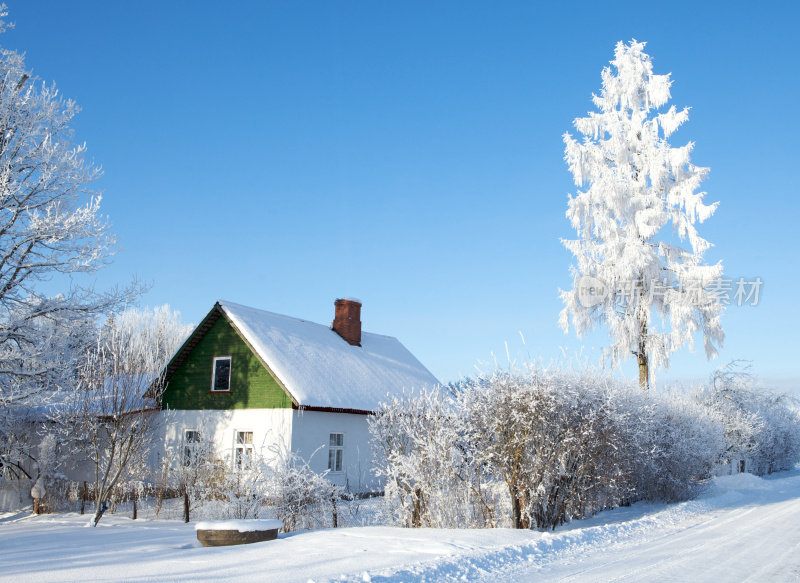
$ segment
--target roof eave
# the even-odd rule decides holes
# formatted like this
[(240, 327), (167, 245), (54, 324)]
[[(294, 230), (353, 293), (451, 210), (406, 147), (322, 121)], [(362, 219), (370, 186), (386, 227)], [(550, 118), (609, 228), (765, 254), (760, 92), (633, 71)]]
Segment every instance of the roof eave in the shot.
[(299, 405), (297, 406), (293, 405), (293, 409), (301, 411), (329, 412), (334, 413), (341, 413), (361, 415), (374, 415), (376, 411), (357, 409), (343, 408), (329, 407), (305, 405)]

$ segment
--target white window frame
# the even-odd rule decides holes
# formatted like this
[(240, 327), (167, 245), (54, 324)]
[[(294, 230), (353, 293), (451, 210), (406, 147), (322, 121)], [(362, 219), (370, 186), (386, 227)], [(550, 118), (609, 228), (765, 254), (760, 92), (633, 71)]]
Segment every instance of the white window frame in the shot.
[[(344, 463), (345, 433), (340, 431), (329, 431), (328, 449), (328, 469), (331, 474), (340, 474), (344, 472)], [(335, 435), (341, 436), (340, 445), (334, 445), (332, 437)]]
[[(233, 436), (233, 454), (232, 467), (235, 469), (241, 467), (241, 461), (245, 453), (251, 460), (254, 453), (254, 436), (255, 432), (251, 429), (235, 429)], [(251, 438), (249, 443), (245, 442), (241, 443), (239, 441), (239, 436), (244, 435), (249, 433)]]
[[(192, 463), (194, 455), (192, 451), (193, 447), (198, 447), (202, 442), (202, 432), (194, 428), (185, 428), (183, 434), (183, 453), (184, 451), (183, 460), (184, 466), (189, 467)], [(188, 438), (190, 433), (196, 434), (198, 440), (190, 442)]]
[[(226, 356), (217, 356), (213, 357), (212, 366), (211, 392), (231, 392), (232, 357), (230, 354)], [(217, 371), (216, 366), (217, 362), (223, 360), (229, 360), (227, 385), (228, 389), (216, 389), (216, 375)]]

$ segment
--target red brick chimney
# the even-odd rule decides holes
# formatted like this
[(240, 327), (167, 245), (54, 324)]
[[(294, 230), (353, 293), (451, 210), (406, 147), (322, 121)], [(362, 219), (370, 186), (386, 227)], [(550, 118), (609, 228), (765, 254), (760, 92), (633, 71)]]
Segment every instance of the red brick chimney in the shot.
[(362, 304), (360, 300), (353, 298), (344, 298), (335, 300), (335, 317), (332, 327), (341, 337), (351, 345), (360, 346), (361, 338), (361, 328), (360, 313)]

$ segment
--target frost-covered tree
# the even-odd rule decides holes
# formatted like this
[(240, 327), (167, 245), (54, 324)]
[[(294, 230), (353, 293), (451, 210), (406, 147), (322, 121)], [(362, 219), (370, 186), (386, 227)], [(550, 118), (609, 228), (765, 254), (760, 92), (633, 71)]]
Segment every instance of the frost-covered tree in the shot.
[(108, 501), (118, 486), (125, 482), (137, 468), (147, 464), (153, 428), (157, 420), (155, 400), (143, 398), (147, 392), (154, 393), (152, 388), (154, 381), (146, 349), (135, 342), (131, 342), (118, 330), (113, 330), (100, 338), (96, 349), (88, 353), (81, 369), (81, 382), (74, 397), (76, 403), (67, 410), (71, 418), (59, 420), (72, 437), (71, 441), (90, 463), (93, 473), (93, 492), (96, 508), (92, 524), (96, 526), (106, 509)]
[(96, 345), (86, 353), (78, 371), (79, 384), (61, 406), (55, 409), (54, 422), (62, 428), (68, 463), (75, 458), (72, 451), (80, 451), (93, 469), (93, 495), (96, 506), (93, 524), (99, 522), (114, 491), (148, 463), (159, 418), (157, 414), (164, 368), (175, 350), (185, 338), (187, 327), (183, 325), (178, 314), (164, 306), (153, 310), (130, 310), (108, 320), (99, 335)]
[(150, 358), (154, 366), (165, 365), (177, 351), (195, 327), (182, 321), (180, 312), (172, 309), (168, 303), (154, 308), (129, 308), (108, 318), (107, 326), (123, 331), (128, 338), (136, 338), (136, 341), (147, 347), (151, 352)]
[(0, 372), (0, 460), (5, 478), (35, 478), (41, 468), (37, 468), (37, 462), (45, 463), (40, 458), (38, 444), (43, 435), (52, 426), (40, 424), (49, 408), (60, 399), (59, 388), (75, 386), (80, 361), (88, 348), (96, 341), (97, 331), (93, 315), (80, 319), (70, 315), (52, 314), (30, 322), (27, 329), (31, 342), (23, 347), (15, 347), (5, 353), (16, 352), (13, 363), (15, 372)]
[(703, 265), (702, 257), (711, 244), (699, 235), (694, 225), (711, 217), (718, 204), (705, 204), (699, 186), (709, 171), (690, 162), (693, 143), (673, 148), (667, 139), (688, 119), (688, 109), (661, 109), (670, 99), (671, 76), (654, 74), (650, 57), (644, 51), (644, 43), (633, 41), (629, 44), (617, 43), (613, 65), (602, 70), (602, 91), (592, 99), (598, 110), (574, 121), (575, 128), (584, 137), (580, 141), (565, 133), (565, 158), (579, 191), (569, 198), (567, 215), (579, 238), (562, 242), (576, 257), (578, 267), (571, 267), (574, 289), (560, 292), (565, 306), (560, 315), (560, 325), (567, 332), (570, 319), (579, 336), (599, 324), (607, 326), (612, 340), (604, 354), (613, 365), (632, 355), (638, 360), (640, 386), (649, 387), (650, 367), (668, 367), (670, 355), (688, 342), (691, 348), (696, 334), (702, 332), (707, 358), (715, 357), (724, 337), (720, 321), (722, 306), (715, 298), (713, 285), (722, 275), (722, 264)]
[[(26, 67), (22, 54), (0, 47), (0, 410), (0, 441), (3, 467), (14, 466), (21, 471), (29, 451), (19, 452), (14, 437), (15, 428), (34, 410), (50, 400), (54, 393), (72, 383), (79, 358), (95, 340), (93, 333), (96, 316), (125, 304), (139, 291), (136, 286), (126, 290), (103, 293), (77, 286), (66, 277), (78, 273), (91, 273), (103, 266), (114, 251), (114, 240), (107, 221), (100, 211), (100, 196), (90, 188), (101, 171), (86, 160), (86, 147), (73, 141), (72, 120), (79, 110), (73, 101), (63, 98), (54, 86), (37, 80)], [(5, 5), (0, 5), (0, 18), (6, 15)], [(61, 293), (51, 294), (63, 282)], [(0, 20), (0, 33), (8, 26)], [(42, 289), (45, 281), (50, 290)]]

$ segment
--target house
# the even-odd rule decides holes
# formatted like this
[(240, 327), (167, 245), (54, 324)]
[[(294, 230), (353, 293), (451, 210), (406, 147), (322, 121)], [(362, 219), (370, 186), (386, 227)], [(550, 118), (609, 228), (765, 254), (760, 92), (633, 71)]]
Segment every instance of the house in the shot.
[(331, 327), (225, 301), (218, 301), (167, 365), (162, 407), (170, 411), (165, 440), (180, 452), (200, 440), (213, 440), (218, 455), (233, 466), (256, 451), (268, 458), (281, 451), (293, 451), (308, 461), (315, 472), (328, 472), (327, 477), (336, 484), (363, 492), (382, 487), (371, 472), (372, 456), (367, 419), (387, 398), (438, 384), (437, 380), (396, 338), (361, 331), (361, 301), (351, 298), (335, 300), (335, 317)]

